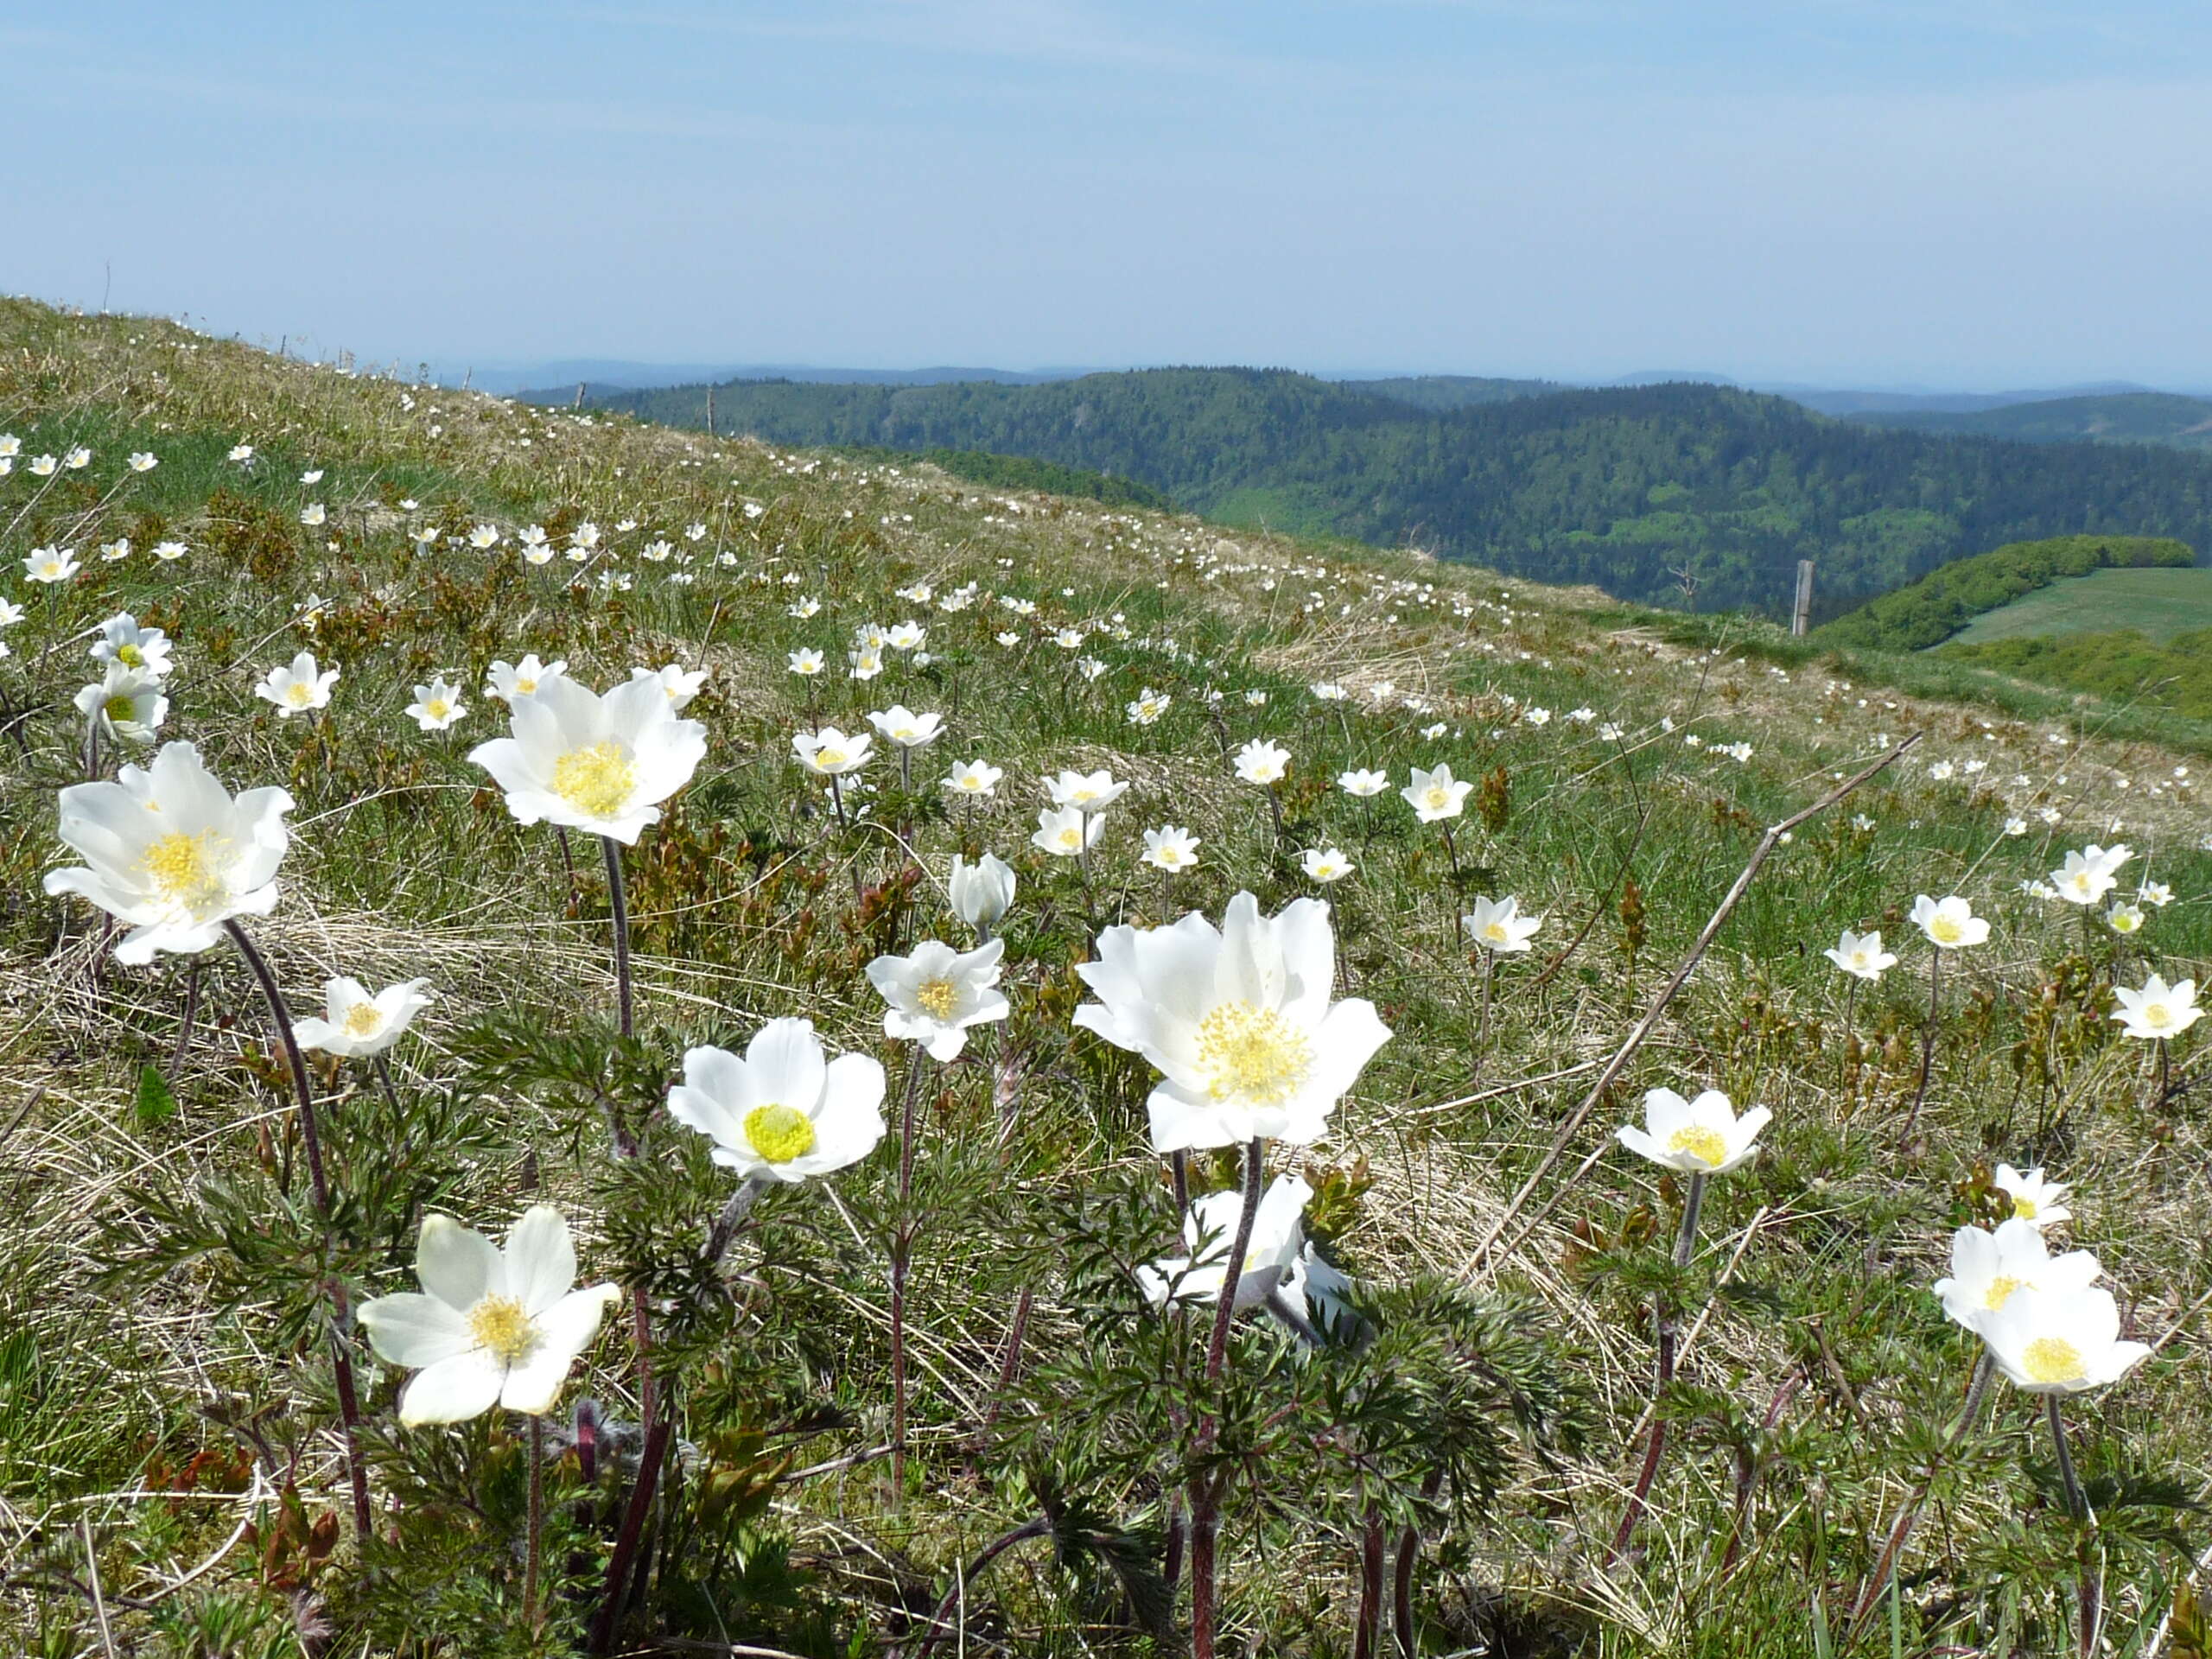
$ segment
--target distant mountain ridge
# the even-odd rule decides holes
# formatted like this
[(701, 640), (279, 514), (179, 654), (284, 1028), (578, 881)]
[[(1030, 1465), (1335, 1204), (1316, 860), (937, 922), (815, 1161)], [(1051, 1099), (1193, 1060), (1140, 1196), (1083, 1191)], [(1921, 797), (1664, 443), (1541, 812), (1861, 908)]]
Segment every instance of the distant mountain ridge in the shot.
[(2051, 399), (1971, 412), (1920, 410), (1856, 412), (1849, 418), (1884, 427), (1955, 435), (1978, 435), (2035, 442), (2072, 442), (2151, 443), (2212, 451), (2212, 399), (2139, 390)]

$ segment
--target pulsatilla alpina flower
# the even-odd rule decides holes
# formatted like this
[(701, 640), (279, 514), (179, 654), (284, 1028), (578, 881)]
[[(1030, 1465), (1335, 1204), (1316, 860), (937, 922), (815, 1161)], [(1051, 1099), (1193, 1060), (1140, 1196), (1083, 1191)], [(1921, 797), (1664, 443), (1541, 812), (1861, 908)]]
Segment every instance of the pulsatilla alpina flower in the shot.
[(424, 1294), (397, 1292), (362, 1304), (358, 1318), (380, 1359), (416, 1371), (400, 1393), (399, 1417), (405, 1426), (462, 1421), (498, 1405), (532, 1416), (550, 1410), (576, 1359), (595, 1338), (606, 1311), (620, 1299), (620, 1288), (610, 1282), (575, 1289), (577, 1263), (567, 1223), (557, 1210), (540, 1205), (527, 1211), (511, 1229), (504, 1248), (443, 1214), (429, 1214), (422, 1226), (415, 1268)]
[(1757, 1150), (1757, 1136), (1773, 1116), (1768, 1107), (1756, 1107), (1737, 1117), (1727, 1096), (1718, 1090), (1705, 1090), (1692, 1101), (1670, 1090), (1658, 1087), (1646, 1092), (1644, 1128), (1624, 1127), (1617, 1130), (1617, 1139), (1629, 1149), (1661, 1166), (1690, 1174), (1720, 1174), (1735, 1169)]
[(1989, 936), (1990, 925), (1986, 919), (1974, 916), (1967, 899), (1955, 895), (1938, 900), (1925, 893), (1917, 896), (1909, 918), (1939, 950), (1946, 950), (1983, 944)]
[(1233, 759), (1233, 770), (1237, 779), (1245, 783), (1265, 786), (1281, 781), (1287, 774), (1291, 759), (1289, 751), (1279, 745), (1255, 739), (1243, 746)]
[(2009, 1164), (1999, 1164), (1991, 1185), (2012, 1201), (2013, 1215), (2040, 1228), (2071, 1219), (2071, 1211), (2062, 1203), (2069, 1189), (2065, 1184), (2047, 1180), (2040, 1166), (2023, 1173)]
[(1510, 895), (1497, 901), (1478, 896), (1472, 902), (1472, 911), (1461, 918), (1463, 933), (1469, 942), (1486, 950), (1499, 954), (1525, 953), (1531, 948), (1529, 943), (1542, 924), (1542, 916), (1524, 916), (1519, 912), (1517, 896)]
[(1847, 929), (1841, 932), (1838, 946), (1827, 950), (1824, 954), (1843, 973), (1869, 982), (1878, 981), (1885, 972), (1897, 963), (1897, 956), (1884, 950), (1881, 932), (1878, 930), (1861, 935)]
[(1466, 798), (1474, 786), (1471, 782), (1455, 779), (1448, 765), (1440, 765), (1432, 771), (1412, 768), (1410, 784), (1399, 793), (1414, 809), (1420, 823), (1445, 821), (1461, 816)]
[(2202, 1010), (2197, 1004), (2196, 982), (2186, 979), (2171, 986), (2158, 975), (2151, 975), (2139, 990), (2115, 986), (2113, 995), (2120, 1006), (2109, 1017), (2121, 1022), (2126, 1035), (2146, 1040), (2170, 1039), (2185, 1032), (2202, 1016)]
[(2041, 1230), (2030, 1221), (2015, 1218), (2005, 1221), (1993, 1232), (1973, 1227), (1960, 1228), (1954, 1236), (1951, 1251), (1951, 1275), (1935, 1283), (1933, 1291), (1953, 1321), (1979, 1334), (1987, 1316), (2003, 1306), (2012, 1295), (2025, 1289), (2070, 1291), (2089, 1287), (2101, 1274), (2101, 1265), (2092, 1253), (2080, 1249), (2053, 1258), (2044, 1241)]
[(1997, 1366), (2017, 1387), (2032, 1394), (2062, 1395), (2100, 1388), (2119, 1380), (2152, 1352), (2146, 1344), (2119, 1338), (2120, 1323), (2117, 1304), (2109, 1290), (2090, 1288), (2030, 1288), (2016, 1291), (1983, 1317), (1979, 1329)]
[(901, 704), (894, 704), (890, 709), (869, 713), (867, 718), (885, 740), (906, 749), (925, 747), (944, 734), (942, 716), (935, 713), (914, 713)]
[[(1349, 1284), (1338, 1270), (1313, 1253), (1303, 1233), (1302, 1217), (1313, 1190), (1303, 1178), (1289, 1173), (1276, 1177), (1262, 1197), (1231, 1305), (1238, 1312), (1265, 1305), (1279, 1291), (1300, 1317), (1306, 1315), (1309, 1294), (1327, 1313), (1345, 1313), (1340, 1297)], [(1203, 1195), (1193, 1203), (1184, 1224), (1184, 1241), (1188, 1254), (1134, 1269), (1140, 1288), (1150, 1304), (1218, 1302), (1243, 1200), (1242, 1192), (1233, 1188)]]
[(139, 744), (150, 743), (168, 713), (169, 702), (162, 691), (162, 680), (149, 671), (111, 659), (106, 663), (103, 678), (79, 690), (73, 702), (99, 729), (120, 741)]
[(1274, 918), (1262, 917), (1251, 893), (1231, 899), (1221, 931), (1196, 912), (1166, 927), (1110, 927), (1097, 939), (1098, 959), (1077, 969), (1099, 1001), (1079, 1007), (1073, 1020), (1116, 1046), (1141, 1054), (1163, 1074), (1147, 1103), (1153, 1142), (1160, 1153), (1239, 1144), (1260, 1137), (1308, 1144), (1324, 1133), (1328, 1116), (1390, 1033), (1363, 998), (1331, 1003), (1336, 955), (1328, 904), (1311, 898), (1294, 900)]
[(358, 980), (342, 976), (326, 981), (326, 1019), (308, 1018), (296, 1020), (294, 1033), (302, 1047), (346, 1058), (370, 1058), (385, 1052), (397, 1043), (416, 1015), (435, 1000), (423, 992), (429, 981), (420, 978), (399, 982), (373, 995)]
[(887, 1002), (883, 1027), (887, 1036), (920, 1043), (937, 1061), (949, 1062), (964, 1050), (968, 1027), (1007, 1019), (1011, 1007), (997, 987), (1004, 941), (995, 938), (968, 953), (958, 953), (939, 940), (924, 940), (907, 956), (880, 955), (867, 966), (867, 976)]
[(488, 668), (484, 690), (486, 697), (509, 702), (515, 697), (536, 695), (544, 683), (567, 677), (566, 659), (557, 659), (550, 664), (542, 663), (536, 653), (528, 653), (517, 664), (497, 659)]
[(171, 643), (162, 628), (140, 626), (130, 613), (123, 612), (102, 623), (90, 646), (89, 655), (97, 661), (116, 663), (129, 668), (141, 670), (152, 677), (161, 679), (171, 672)]
[(2063, 868), (2050, 874), (2050, 882), (2061, 899), (2084, 907), (2100, 901), (2117, 886), (2117, 870), (2133, 857), (2133, 850), (2122, 842), (2108, 849), (2094, 844), (2066, 855)]
[(501, 785), (511, 814), (524, 825), (545, 821), (633, 845), (643, 829), (660, 817), (658, 804), (687, 784), (705, 753), (705, 727), (677, 715), (658, 677), (629, 681), (600, 695), (566, 676), (542, 681), (536, 694), (511, 700), (511, 736), (482, 743), (468, 757)]
[(43, 886), (49, 895), (74, 891), (133, 929), (116, 946), (118, 961), (143, 964), (157, 951), (189, 954), (215, 944), (224, 922), (235, 916), (267, 914), (278, 899), (275, 876), (289, 840), (281, 817), (293, 808), (293, 798), (282, 788), (250, 789), (233, 798), (203, 766), (192, 743), (166, 744), (148, 768), (124, 766), (117, 781), (78, 785), (60, 791), (59, 836), (89, 864), (48, 872)]
[(955, 854), (947, 881), (951, 908), (961, 919), (986, 936), (995, 930), (1010, 908), (1017, 887), (1016, 876), (1010, 865), (987, 851), (976, 863), (969, 863), (961, 854)]
[(880, 1109), (886, 1088), (881, 1064), (868, 1055), (846, 1054), (827, 1060), (810, 1020), (783, 1017), (768, 1022), (751, 1039), (743, 1058), (715, 1046), (690, 1048), (684, 1055), (684, 1081), (668, 1093), (668, 1110), (677, 1121), (711, 1138), (713, 1161), (747, 1177), (761, 1175), (792, 1184), (856, 1163), (875, 1147), (887, 1130)]
[(257, 696), (274, 705), (280, 718), (288, 719), (294, 715), (328, 706), (332, 688), (342, 671), (337, 668), (320, 671), (314, 654), (305, 651), (297, 653), (290, 664), (273, 669), (254, 688)]
[(864, 766), (871, 757), (873, 739), (864, 732), (849, 736), (836, 728), (824, 728), (817, 732), (796, 734), (792, 740), (793, 753), (802, 764), (817, 775), (834, 778), (849, 774)]

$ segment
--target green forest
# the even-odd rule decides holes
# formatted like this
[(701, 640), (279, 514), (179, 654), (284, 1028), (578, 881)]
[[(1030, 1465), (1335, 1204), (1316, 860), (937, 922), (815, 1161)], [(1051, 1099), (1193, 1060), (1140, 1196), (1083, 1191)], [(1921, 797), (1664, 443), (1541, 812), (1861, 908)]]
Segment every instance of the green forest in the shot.
[[(2006, 543), (2064, 535), (2156, 535), (2212, 547), (2212, 458), (2149, 446), (2019, 443), (1894, 431), (1825, 417), (1781, 397), (1694, 383), (1535, 393), (1524, 383), (1456, 380), (1339, 384), (1279, 370), (1175, 368), (1103, 374), (1032, 386), (965, 383), (919, 386), (742, 381), (715, 388), (718, 427), (787, 444), (978, 451), (1030, 457), (1135, 480), (1220, 521), (1414, 546), (1545, 582), (1593, 583), (1624, 599), (1784, 613), (1799, 558), (1817, 561), (1816, 617), (1837, 615), (1957, 558)], [(706, 387), (609, 394), (601, 406), (672, 424), (703, 425)]]
[(2073, 536), (2009, 544), (1945, 566), (1920, 580), (1823, 625), (1817, 636), (1827, 643), (1899, 651), (1920, 650), (1942, 643), (1974, 618), (2064, 578), (2082, 576), (2100, 569), (2191, 565), (2196, 556), (2187, 543), (2167, 538)]
[(2212, 450), (2212, 400), (2172, 393), (2142, 391), (2047, 399), (1970, 412), (1910, 410), (1860, 412), (1847, 418), (1866, 424), (1935, 434), (2000, 437), (2035, 442), (2082, 441), (2163, 444), (2199, 450)]

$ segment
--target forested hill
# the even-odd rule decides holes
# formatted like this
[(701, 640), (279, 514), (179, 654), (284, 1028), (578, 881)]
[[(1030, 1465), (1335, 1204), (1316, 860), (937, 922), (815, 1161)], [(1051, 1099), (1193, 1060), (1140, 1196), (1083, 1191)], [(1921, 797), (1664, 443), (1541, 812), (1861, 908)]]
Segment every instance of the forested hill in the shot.
[[(2072, 533), (2166, 535), (2212, 548), (2212, 458), (2149, 447), (2018, 443), (1893, 431), (1822, 417), (1785, 398), (1690, 383), (1523, 395), (1463, 408), (1422, 409), (1367, 388), (1278, 370), (1176, 368), (1104, 374), (1027, 387), (971, 383), (912, 387), (741, 381), (715, 388), (716, 426), (787, 444), (982, 450), (1034, 457), (1139, 480), (1216, 519), (1422, 547), (1549, 582), (1592, 582), (1625, 598), (1680, 603), (1679, 570), (1694, 578), (1697, 607), (1785, 608), (1798, 558), (1817, 560), (1820, 614), (1835, 614), (1957, 557), (2008, 543)], [(696, 386), (607, 396), (601, 405), (671, 424), (703, 424), (707, 388)]]
[(2174, 393), (2135, 391), (2047, 399), (1974, 412), (1873, 411), (1854, 414), (1850, 418), (1869, 424), (1951, 435), (1983, 435), (2040, 442), (2083, 441), (2162, 444), (2200, 450), (2212, 450), (2212, 400)]

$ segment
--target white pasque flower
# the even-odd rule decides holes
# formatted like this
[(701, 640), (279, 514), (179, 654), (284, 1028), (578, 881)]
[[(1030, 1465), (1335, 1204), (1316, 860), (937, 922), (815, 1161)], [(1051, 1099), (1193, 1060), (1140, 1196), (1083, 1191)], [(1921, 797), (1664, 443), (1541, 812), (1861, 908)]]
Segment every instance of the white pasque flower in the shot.
[(1980, 1332), (1983, 1320), (2021, 1289), (2075, 1290), (2089, 1287), (2101, 1274), (2101, 1265), (2091, 1252), (2078, 1249), (2054, 1258), (2034, 1223), (2013, 1217), (2000, 1224), (1993, 1232), (1972, 1226), (1958, 1229), (1951, 1243), (1951, 1274), (1932, 1286), (1948, 1316), (1969, 1331)]
[(2139, 906), (2126, 902), (2116, 902), (2105, 912), (2104, 920), (2113, 931), (2124, 936), (2131, 935), (2140, 931), (2146, 918), (2145, 912)]
[(331, 689), (342, 672), (336, 667), (320, 671), (315, 656), (302, 650), (289, 665), (274, 668), (254, 687), (256, 696), (272, 704), (282, 719), (327, 707), (331, 700)]
[(887, 1002), (883, 1027), (889, 1037), (920, 1043), (937, 1061), (950, 1062), (964, 1049), (968, 1027), (1007, 1019), (1011, 1008), (1005, 996), (996, 988), (1004, 941), (995, 938), (964, 954), (938, 940), (922, 940), (908, 956), (881, 955), (867, 965), (866, 975)]
[(1463, 933), (1469, 942), (1496, 954), (1526, 953), (1544, 918), (1541, 915), (1525, 916), (1519, 912), (1517, 896), (1510, 895), (1496, 901), (1479, 896), (1473, 899), (1471, 912), (1460, 918)]
[(146, 769), (125, 764), (116, 780), (75, 785), (60, 792), (58, 838), (88, 861), (87, 866), (52, 870), (43, 880), (48, 894), (75, 892), (134, 930), (117, 944), (117, 959), (129, 964), (146, 963), (157, 950), (188, 955), (216, 943), (224, 922), (235, 916), (267, 914), (279, 896), (274, 878), (289, 841), (282, 817), (295, 803), (281, 787), (248, 790), (234, 798), (203, 766), (194, 744), (166, 744)]
[(2023, 1173), (2009, 1164), (1998, 1165), (1991, 1184), (2012, 1200), (2013, 1217), (2031, 1222), (2039, 1228), (2071, 1219), (2071, 1212), (2062, 1201), (2069, 1189), (2066, 1185), (2046, 1180), (2042, 1166)]
[(2019, 1290), (1983, 1316), (1979, 1330), (1998, 1369), (2022, 1390), (2050, 1396), (2101, 1388), (2120, 1379), (2152, 1352), (2144, 1343), (2119, 1339), (2120, 1323), (2117, 1303), (2110, 1292), (2099, 1287)]
[(1152, 1140), (1158, 1152), (1236, 1145), (1260, 1137), (1308, 1144), (1325, 1132), (1329, 1115), (1390, 1033), (1365, 999), (1330, 1001), (1335, 973), (1335, 945), (1328, 904), (1314, 899), (1295, 899), (1274, 918), (1262, 917), (1254, 895), (1241, 892), (1229, 903), (1221, 931), (1196, 912), (1169, 925), (1142, 929), (1120, 925), (1099, 935), (1097, 960), (1077, 966), (1077, 973), (1099, 1000), (1079, 1007), (1073, 1020), (1118, 1047), (1141, 1054), (1163, 1075), (1147, 1101)]
[(633, 844), (645, 827), (660, 817), (659, 804), (689, 782), (705, 752), (705, 727), (676, 715), (658, 679), (632, 680), (598, 695), (572, 678), (543, 680), (537, 693), (511, 701), (511, 735), (479, 745), (467, 757), (501, 785), (511, 814), (523, 825), (548, 822)]
[(1129, 787), (1127, 781), (1117, 781), (1104, 769), (1087, 773), (1065, 770), (1043, 782), (1054, 806), (1075, 808), (1089, 815), (1101, 812)]
[(35, 583), (55, 584), (67, 581), (77, 574), (81, 566), (69, 550), (52, 546), (35, 550), (22, 560), (27, 579)]
[(162, 681), (152, 671), (111, 660), (105, 664), (102, 680), (82, 687), (73, 699), (74, 707), (103, 732), (118, 741), (133, 743), (150, 742), (168, 714), (170, 702), (162, 691)]
[(918, 749), (933, 742), (944, 734), (942, 716), (935, 713), (917, 713), (907, 709), (903, 704), (895, 704), (887, 710), (868, 713), (868, 721), (884, 739), (905, 749)]
[(416, 721), (423, 732), (446, 730), (465, 715), (467, 708), (457, 688), (440, 675), (426, 684), (419, 683), (414, 687), (415, 700), (404, 711)]
[(1329, 885), (1344, 879), (1355, 872), (1357, 865), (1338, 849), (1332, 846), (1324, 849), (1306, 849), (1300, 854), (1300, 862), (1304, 874), (1317, 883)]
[(2149, 1040), (2170, 1039), (2183, 1033), (2202, 1018), (2203, 1011), (2197, 1004), (2196, 982), (2186, 979), (2170, 986), (2160, 976), (2152, 974), (2139, 990), (2114, 986), (2113, 995), (2120, 1006), (2109, 1017), (2121, 1022), (2127, 1036)]
[(844, 1167), (869, 1154), (887, 1131), (880, 1108), (886, 1090), (882, 1065), (871, 1057), (851, 1052), (828, 1060), (810, 1019), (781, 1017), (766, 1023), (749, 1042), (743, 1058), (717, 1046), (693, 1047), (684, 1054), (684, 1081), (670, 1090), (666, 1103), (673, 1118), (713, 1140), (712, 1160), (746, 1177), (764, 1175), (793, 1184)]
[(1340, 773), (1337, 780), (1338, 785), (1344, 792), (1357, 798), (1369, 798), (1378, 795), (1389, 785), (1390, 777), (1389, 772), (1362, 769), (1354, 769)]
[(659, 686), (666, 696), (672, 712), (681, 714), (696, 696), (709, 676), (709, 670), (685, 671), (678, 664), (668, 664), (658, 670), (634, 666), (630, 673), (632, 682), (652, 681)]
[(1245, 743), (1233, 758), (1234, 773), (1241, 782), (1268, 787), (1280, 781), (1287, 775), (1291, 756), (1287, 749), (1268, 741), (1255, 740)]
[(1143, 832), (1144, 848), (1141, 861), (1156, 868), (1170, 873), (1190, 868), (1198, 862), (1197, 849), (1201, 844), (1200, 839), (1192, 836), (1187, 827), (1168, 824)]
[(496, 701), (511, 702), (517, 697), (536, 695), (542, 686), (551, 680), (567, 677), (566, 659), (558, 659), (549, 664), (542, 663), (537, 653), (528, 653), (516, 664), (502, 659), (493, 662), (488, 669), (483, 695)]
[(1845, 928), (1837, 946), (1823, 952), (1842, 973), (1866, 981), (1878, 981), (1888, 969), (1896, 965), (1898, 957), (1883, 949), (1882, 935), (1878, 930), (1861, 935)]
[(165, 678), (173, 668), (169, 655), (173, 645), (162, 628), (142, 626), (130, 613), (123, 612), (102, 623), (88, 651), (95, 661), (117, 663), (129, 668), (142, 670), (156, 679)]
[(1103, 831), (1103, 817), (1088, 813), (1074, 806), (1039, 809), (1037, 829), (1031, 836), (1031, 843), (1050, 855), (1072, 858), (1085, 852), (1098, 841)]
[(2117, 886), (2117, 870), (2133, 857), (2133, 850), (2122, 842), (2107, 849), (2094, 844), (2066, 855), (2063, 868), (2050, 874), (2050, 881), (2062, 900), (2084, 907), (2100, 901)]
[(1757, 1136), (1773, 1116), (1770, 1109), (1759, 1105), (1737, 1116), (1726, 1095), (1709, 1089), (1690, 1101), (1669, 1088), (1654, 1088), (1644, 1096), (1645, 1128), (1625, 1126), (1615, 1131), (1619, 1142), (1629, 1149), (1661, 1166), (1689, 1174), (1719, 1174), (1733, 1170), (1756, 1152)]
[(1938, 950), (1949, 950), (1980, 944), (1987, 940), (1991, 926), (1986, 919), (1974, 916), (1967, 900), (1955, 895), (1938, 900), (1925, 893), (1917, 895), (1909, 918)]
[[(1345, 1321), (1351, 1313), (1343, 1295), (1351, 1287), (1342, 1274), (1316, 1253), (1303, 1233), (1303, 1211), (1313, 1192), (1303, 1177), (1278, 1175), (1262, 1193), (1232, 1300), (1232, 1311), (1241, 1312), (1265, 1305), (1279, 1292), (1301, 1318), (1318, 1314), (1317, 1323), (1325, 1330)], [(1135, 1268), (1135, 1275), (1146, 1300), (1157, 1308), (1173, 1303), (1218, 1304), (1241, 1215), (1243, 1194), (1233, 1187), (1196, 1198), (1185, 1219), (1183, 1236), (1187, 1255)]]
[(943, 786), (955, 794), (976, 798), (989, 798), (1004, 775), (1002, 769), (978, 759), (957, 765), (943, 781)]
[(307, 1018), (295, 1021), (295, 1034), (302, 1047), (346, 1058), (370, 1058), (394, 1046), (416, 1014), (435, 1000), (423, 991), (429, 982), (422, 978), (402, 982), (372, 995), (359, 981), (340, 976), (326, 981), (326, 1019)]
[(1461, 816), (1466, 798), (1473, 787), (1472, 782), (1455, 780), (1448, 765), (1440, 764), (1432, 771), (1412, 768), (1410, 784), (1399, 793), (1415, 811), (1419, 821), (1424, 823), (1448, 820)]
[(989, 852), (984, 852), (978, 862), (969, 863), (959, 853), (954, 855), (947, 884), (952, 909), (962, 920), (987, 938), (995, 930), (1011, 907), (1018, 883), (1013, 868)]
[(550, 1411), (577, 1357), (594, 1342), (607, 1311), (620, 1300), (620, 1287), (610, 1282), (575, 1289), (577, 1262), (566, 1220), (552, 1206), (537, 1205), (525, 1211), (510, 1230), (504, 1248), (444, 1214), (426, 1216), (418, 1239), (416, 1274), (423, 1293), (397, 1293), (364, 1302), (356, 1315), (380, 1359), (417, 1372), (400, 1391), (400, 1422), (409, 1427), (467, 1421), (497, 1405), (532, 1416)]
[(787, 668), (792, 673), (806, 678), (821, 675), (824, 665), (823, 654), (817, 649), (802, 648), (787, 653)]
[(835, 778), (857, 771), (872, 758), (873, 740), (867, 733), (856, 733), (849, 736), (837, 728), (826, 727), (817, 732), (795, 734), (791, 742), (795, 757), (816, 775)]

